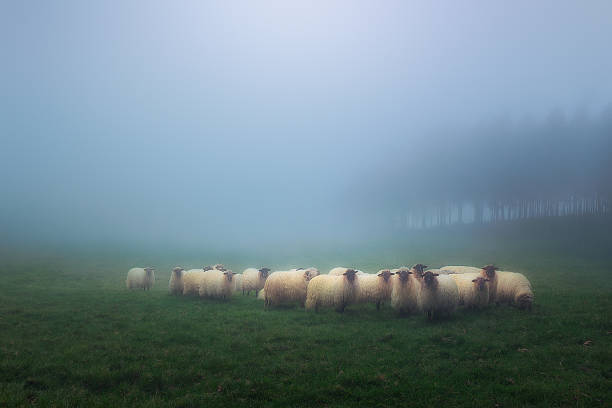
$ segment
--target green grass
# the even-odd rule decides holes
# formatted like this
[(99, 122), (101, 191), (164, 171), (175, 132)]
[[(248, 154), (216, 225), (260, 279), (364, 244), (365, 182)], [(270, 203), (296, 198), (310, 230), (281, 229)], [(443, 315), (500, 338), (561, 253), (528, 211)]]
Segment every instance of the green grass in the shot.
[[(418, 244), (414, 242), (381, 248), (367, 247), (335, 253), (329, 249), (313, 255), (286, 254), (272, 263), (273, 256), (219, 258), (235, 270), (264, 261), (275, 267), (287, 266), (290, 259), (324, 268), (345, 263), (369, 270), (422, 260), (436, 266), (447, 263), (481, 263), (491, 261), (527, 274), (535, 286), (536, 304), (531, 313), (508, 307), (495, 307), (479, 312), (459, 311), (453, 318), (429, 323), (422, 316), (397, 317), (388, 306), (378, 313), (373, 306), (349, 307), (343, 315), (329, 310), (316, 314), (297, 308), (285, 308), (264, 312), (262, 301), (237, 295), (228, 303), (166, 295), (170, 267), (176, 263), (191, 267), (218, 260), (156, 252), (132, 254), (108, 252), (54, 255), (4, 251), (0, 273), (0, 406), (206, 406), (313, 406), (380, 407), (405, 405), (418, 406), (610, 406), (612, 402), (612, 287), (609, 274), (611, 258), (567, 251), (549, 247), (541, 251), (515, 240), (450, 243), (431, 237)], [(128, 292), (123, 285), (128, 266), (155, 263), (158, 281), (152, 292)]]

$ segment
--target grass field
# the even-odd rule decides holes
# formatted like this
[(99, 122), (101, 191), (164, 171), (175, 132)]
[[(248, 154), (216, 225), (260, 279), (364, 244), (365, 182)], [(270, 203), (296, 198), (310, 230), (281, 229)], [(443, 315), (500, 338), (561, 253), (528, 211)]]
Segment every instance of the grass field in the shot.
[[(276, 254), (226, 254), (199, 256), (185, 252), (89, 250), (71, 252), (3, 249), (0, 273), (0, 406), (235, 406), (339, 406), (354, 407), (433, 406), (612, 406), (612, 290), (608, 241), (595, 240), (596, 246), (584, 243), (593, 234), (572, 235), (572, 240), (546, 241), (516, 239), (511, 232), (462, 241), (450, 233), (410, 241), (350, 248)], [(373, 306), (349, 307), (343, 315), (328, 310), (314, 315), (296, 307), (264, 312), (262, 301), (237, 295), (228, 303), (169, 296), (166, 292), (170, 268), (176, 264), (191, 268), (221, 261), (235, 270), (265, 264), (275, 268), (297, 265), (315, 265), (322, 270), (342, 264), (371, 271), (383, 267), (419, 262), (432, 265), (493, 262), (526, 274), (534, 285), (537, 300), (531, 313), (508, 307), (495, 307), (479, 312), (460, 311), (450, 319), (429, 323), (421, 316), (398, 318), (388, 306), (378, 313)], [(128, 292), (123, 285), (129, 266), (156, 265), (157, 284), (151, 292)]]

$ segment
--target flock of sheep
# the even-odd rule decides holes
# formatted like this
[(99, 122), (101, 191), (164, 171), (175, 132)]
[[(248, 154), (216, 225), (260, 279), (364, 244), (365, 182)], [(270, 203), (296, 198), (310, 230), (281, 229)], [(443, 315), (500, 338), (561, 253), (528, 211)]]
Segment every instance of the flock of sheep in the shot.
[[(307, 310), (317, 310), (321, 308), (333, 308), (340, 313), (350, 304), (375, 303), (378, 310), (384, 302), (390, 302), (391, 307), (403, 314), (424, 313), (428, 319), (452, 313), (460, 305), (470, 308), (482, 308), (492, 303), (508, 303), (523, 309), (531, 309), (534, 297), (530, 282), (523, 274), (499, 270), (491, 264), (480, 268), (465, 266), (446, 266), (439, 269), (426, 269), (427, 265), (417, 264), (411, 268), (405, 267), (381, 270), (374, 275), (351, 268), (335, 267), (327, 274), (320, 274), (316, 268), (299, 268), (271, 273), (269, 268), (248, 268), (241, 274), (237, 274), (218, 264), (200, 269), (185, 270), (180, 267), (173, 268), (169, 283), (169, 293), (176, 295), (190, 295), (208, 298), (229, 299), (236, 290), (248, 295), (253, 291), (258, 298), (264, 300), (265, 308), (298, 303)], [(154, 268), (132, 268), (128, 273), (126, 283), (128, 289), (150, 289), (155, 281)]]

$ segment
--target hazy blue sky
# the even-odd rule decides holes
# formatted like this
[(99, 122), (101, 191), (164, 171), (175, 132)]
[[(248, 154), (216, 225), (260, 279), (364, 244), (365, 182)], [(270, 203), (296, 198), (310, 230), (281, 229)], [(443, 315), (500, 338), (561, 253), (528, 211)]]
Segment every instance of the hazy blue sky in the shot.
[(612, 1), (316, 1), (275, 1), (162, 2), (148, 1), (2, 1), (0, 5), (0, 139), (1, 200), (0, 205), (0, 240), (89, 241), (207, 242), (213, 238), (246, 244), (263, 240), (284, 240), (329, 233), (337, 225), (348, 199), (338, 192), (395, 148), (410, 146), (411, 139), (439, 126), (468, 125), (500, 115), (545, 117), (555, 107), (571, 113), (580, 108), (596, 111), (612, 101)]

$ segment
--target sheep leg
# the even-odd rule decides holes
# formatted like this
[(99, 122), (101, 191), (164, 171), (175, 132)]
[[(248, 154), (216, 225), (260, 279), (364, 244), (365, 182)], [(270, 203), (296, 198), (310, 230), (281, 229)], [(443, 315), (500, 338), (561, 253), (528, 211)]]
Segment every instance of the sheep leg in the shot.
[(378, 310), (380, 310), (380, 302), (379, 300), (376, 304), (377, 311)]

